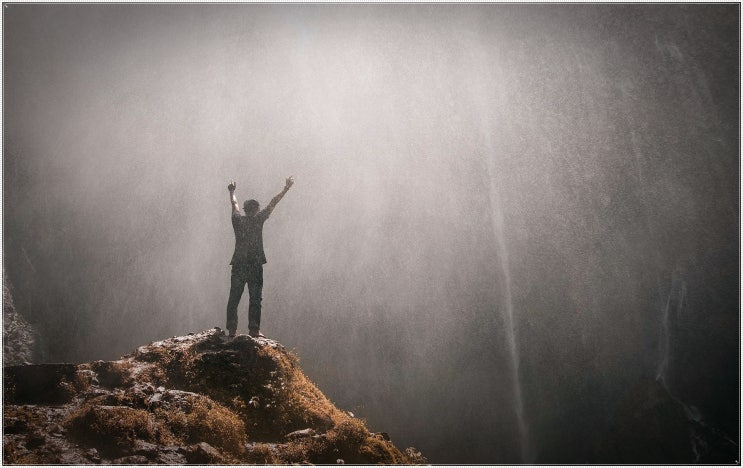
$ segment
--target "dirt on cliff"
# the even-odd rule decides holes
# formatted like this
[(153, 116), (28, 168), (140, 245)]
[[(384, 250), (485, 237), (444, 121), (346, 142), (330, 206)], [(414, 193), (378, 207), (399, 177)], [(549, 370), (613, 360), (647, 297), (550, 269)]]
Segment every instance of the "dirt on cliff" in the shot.
[(187, 463), (210, 464), (418, 464), (427, 462), (414, 447), (402, 451), (395, 447), (387, 434), (370, 432), (363, 421), (335, 407), (299, 368), (297, 357), (273, 340), (252, 338), (242, 334), (230, 341), (219, 328), (151, 343), (116, 361), (99, 361), (82, 364), (46, 364), (4, 367), (4, 443), (3, 462), (9, 464), (182, 464)]

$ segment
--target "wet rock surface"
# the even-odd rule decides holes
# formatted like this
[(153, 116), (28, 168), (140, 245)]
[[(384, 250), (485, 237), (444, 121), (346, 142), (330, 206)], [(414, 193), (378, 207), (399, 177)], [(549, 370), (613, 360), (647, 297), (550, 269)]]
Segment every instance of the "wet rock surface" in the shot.
[(6, 402), (15, 403), (63, 404), (69, 402), (84, 384), (79, 379), (77, 366), (70, 364), (39, 364), (37, 365), (25, 365), (8, 367), (4, 368), (4, 397)]
[(593, 463), (647, 464), (739, 464), (739, 452), (737, 444), (701, 418), (697, 410), (674, 397), (660, 381), (647, 379), (642, 381), (635, 386), (621, 403), (611, 428), (594, 456)]
[(16, 365), (28, 363), (38, 362), (40, 355), (39, 336), (37, 331), (15, 307), (10, 286), (3, 267), (3, 365)]
[(334, 463), (341, 459), (348, 463), (414, 464), (427, 462), (415, 449), (400, 450), (386, 437), (369, 432), (363, 422), (336, 408), (299, 369), (296, 357), (275, 341), (240, 335), (230, 341), (219, 328), (151, 343), (116, 361), (99, 361), (81, 364), (54, 364), (9, 366), (4, 368), (4, 464), (129, 464)]

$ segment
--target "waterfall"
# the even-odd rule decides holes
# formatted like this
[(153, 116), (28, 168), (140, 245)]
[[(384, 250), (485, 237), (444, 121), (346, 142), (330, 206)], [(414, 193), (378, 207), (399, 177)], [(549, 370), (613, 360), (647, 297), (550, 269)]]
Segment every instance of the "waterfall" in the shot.
[[(523, 393), (520, 375), (520, 360), (512, 292), (512, 286), (508, 247), (505, 235), (505, 223), (501, 193), (501, 186), (495, 166), (495, 153), (492, 139), (493, 125), (493, 107), (486, 104), (488, 95), (502, 102), (505, 100), (506, 92), (504, 87), (497, 85), (492, 89), (492, 83), (504, 83), (506, 79), (498, 68), (494, 70), (486, 66), (490, 62), (484, 47), (475, 47), (472, 51), (474, 60), (471, 64), (473, 76), (480, 77), (478, 81), (471, 83), (469, 87), (480, 114), (479, 134), (483, 140), (485, 165), (487, 174), (492, 231), (496, 241), (496, 252), (503, 284), (497, 285), (504, 295), (499, 308), (505, 330), (506, 346), (512, 374), (512, 391), (520, 448), (521, 462), (529, 464), (534, 463), (527, 422), (525, 416)], [(472, 37), (470, 43), (479, 44), (478, 38)], [(494, 108), (501, 109), (502, 105)]]
[[(736, 444), (723, 434), (705, 423), (699, 409), (692, 405), (688, 404), (676, 395), (670, 386), (668, 372), (672, 350), (671, 341), (671, 319), (678, 320), (679, 312), (683, 309), (687, 291), (686, 283), (676, 270), (671, 274), (671, 282), (668, 294), (661, 311), (662, 319), (660, 334), (660, 349), (656, 376), (656, 380), (665, 388), (672, 400), (681, 406), (687, 419), (710, 431), (714, 431), (717, 435), (731, 443)], [(707, 443), (693, 430), (689, 433), (692, 449), (695, 455), (695, 462), (699, 462)]]
[[(499, 308), (504, 322), (507, 349), (511, 363), (514, 406), (517, 421), (521, 458), (523, 463), (533, 463), (527, 425), (525, 420), (521, 381), (520, 376), (520, 360), (518, 351), (516, 325), (514, 318), (514, 310), (512, 297), (509, 255), (505, 237), (505, 227), (501, 196), (495, 181), (494, 163), (489, 151), (486, 158), (492, 229), (496, 240), (497, 254), (503, 280), (502, 289), (504, 297), (503, 306)], [(490, 150), (490, 135), (485, 131), (487, 149)]]
[[(656, 274), (658, 297), (658, 303), (660, 307), (660, 322), (658, 356), (655, 378), (665, 389), (672, 400), (682, 408), (687, 419), (693, 425), (689, 435), (692, 450), (695, 456), (695, 462), (699, 462), (707, 447), (707, 443), (698, 431), (700, 429), (711, 432), (721, 439), (732, 445), (737, 447), (737, 443), (731, 440), (727, 436), (705, 422), (700, 410), (695, 406), (688, 404), (675, 393), (669, 373), (673, 351), (672, 340), (672, 324), (678, 323), (679, 316), (685, 305), (687, 294), (687, 285), (680, 270), (676, 268), (671, 272), (670, 285), (664, 287), (668, 280), (662, 278), (660, 270)], [(630, 134), (637, 177), (638, 188), (641, 198), (648, 236), (653, 242), (657, 238), (655, 234), (654, 221), (647, 203), (647, 197), (642, 162), (644, 158), (636, 133), (632, 130)], [(656, 268), (660, 263), (659, 254), (655, 250), (654, 261)]]
[[(684, 306), (686, 295), (686, 283), (677, 271), (674, 271), (671, 276), (671, 284), (666, 299), (663, 304), (661, 310), (661, 324), (659, 336), (659, 351), (656, 378), (670, 393), (670, 386), (668, 380), (668, 372), (671, 353), (671, 326), (672, 318), (678, 320), (678, 315)], [(672, 312), (675, 317), (670, 317)]]

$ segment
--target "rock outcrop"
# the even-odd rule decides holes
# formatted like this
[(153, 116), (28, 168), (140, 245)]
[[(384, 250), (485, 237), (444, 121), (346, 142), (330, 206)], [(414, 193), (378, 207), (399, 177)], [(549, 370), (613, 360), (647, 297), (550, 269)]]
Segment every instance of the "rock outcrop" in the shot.
[(8, 366), (4, 368), (4, 463), (45, 464), (185, 464), (290, 464), (294, 463), (417, 464), (427, 462), (416, 449), (398, 450), (384, 433), (371, 433), (362, 421), (336, 408), (300, 370), (297, 357), (273, 340), (251, 338), (242, 334), (230, 341), (219, 328), (151, 343), (116, 361), (79, 364), (53, 364)]
[(38, 357), (38, 335), (32, 326), (16, 309), (12, 297), (11, 290), (3, 269), (3, 365), (12, 365), (36, 362)]

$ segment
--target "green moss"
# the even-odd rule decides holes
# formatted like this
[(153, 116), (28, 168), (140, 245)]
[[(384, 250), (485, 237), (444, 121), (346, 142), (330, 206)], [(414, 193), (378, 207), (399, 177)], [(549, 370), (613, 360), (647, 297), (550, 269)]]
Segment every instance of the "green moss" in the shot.
[[(400, 451), (390, 441), (369, 432), (363, 420), (354, 418), (336, 408), (299, 368), (297, 357), (280, 346), (268, 345), (246, 338), (226, 341), (217, 333), (206, 332), (193, 338), (181, 337), (144, 347), (123, 360), (112, 363), (92, 363), (87, 366), (105, 380), (100, 385), (117, 390), (89, 401), (70, 415), (65, 424), (80, 444), (98, 448), (102, 455), (112, 456), (127, 452), (136, 438), (160, 445), (184, 445), (206, 442), (222, 452), (228, 462), (263, 464), (296, 463), (335, 464), (339, 458), (348, 463), (414, 464), (425, 460)], [(159, 403), (153, 403), (148, 396), (155, 390), (146, 383), (187, 392), (164, 393)], [(313, 428), (318, 436), (289, 441), (284, 437), (291, 431)]]
[(206, 442), (215, 447), (231, 453), (237, 455), (243, 452), (243, 444), (247, 437), (244, 424), (237, 415), (222, 405), (202, 396), (197, 395), (188, 398), (188, 408), (182, 411), (175, 409), (168, 410), (160, 409), (155, 410), (155, 414), (158, 420), (165, 426), (175, 439), (189, 443)]
[(260, 465), (276, 465), (284, 463), (284, 460), (278, 457), (277, 455), (270, 445), (266, 444), (256, 444), (247, 451), (244, 458), (244, 462)]
[(95, 447), (104, 454), (115, 456), (124, 453), (136, 438), (151, 442), (157, 442), (158, 428), (153, 415), (146, 411), (122, 406), (101, 406), (93, 404), (84, 404), (70, 415), (64, 423), (73, 438), (85, 445)]
[(403, 464), (407, 462), (406, 457), (393, 445), (387, 441), (382, 440), (373, 436), (366, 438), (359, 448), (359, 451), (362, 457), (378, 463), (391, 464)]

